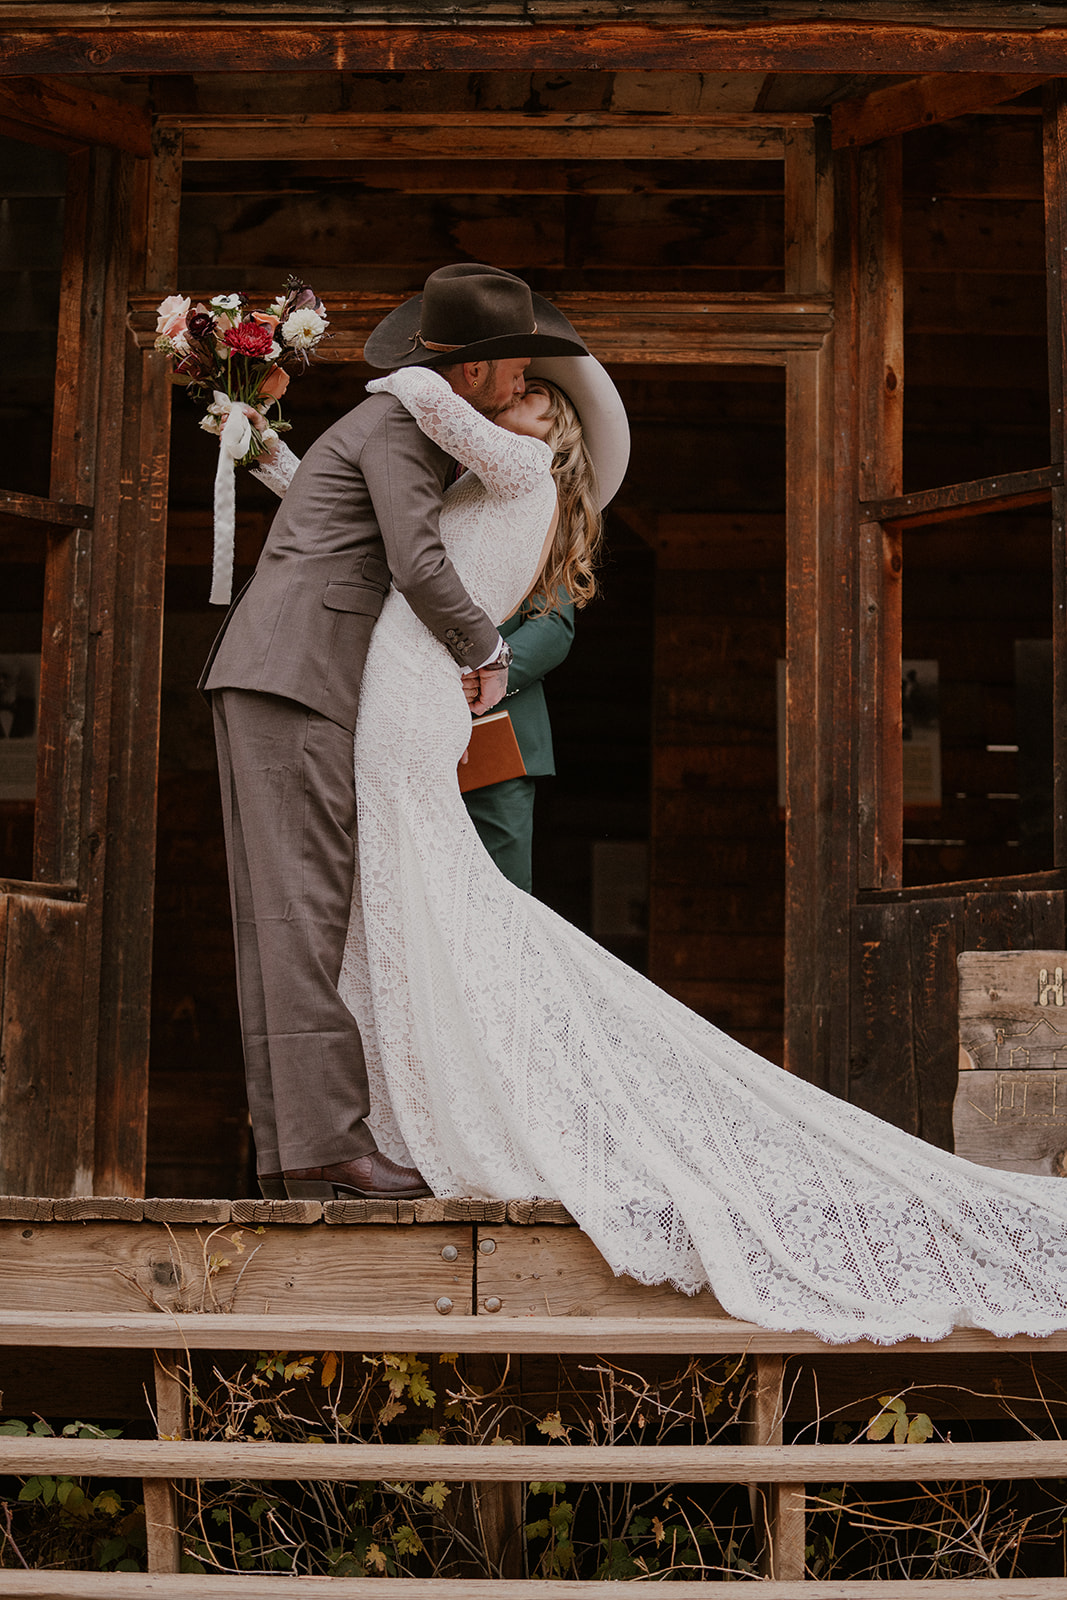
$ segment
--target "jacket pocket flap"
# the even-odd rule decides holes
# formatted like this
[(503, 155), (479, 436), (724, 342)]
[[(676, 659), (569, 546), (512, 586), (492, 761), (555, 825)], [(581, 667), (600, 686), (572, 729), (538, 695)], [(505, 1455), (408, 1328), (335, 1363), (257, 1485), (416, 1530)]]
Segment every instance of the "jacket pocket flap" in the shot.
[(323, 605), (332, 610), (374, 616), (379, 616), (383, 606), (385, 596), (382, 590), (363, 584), (349, 582), (333, 581), (327, 583), (323, 596)]

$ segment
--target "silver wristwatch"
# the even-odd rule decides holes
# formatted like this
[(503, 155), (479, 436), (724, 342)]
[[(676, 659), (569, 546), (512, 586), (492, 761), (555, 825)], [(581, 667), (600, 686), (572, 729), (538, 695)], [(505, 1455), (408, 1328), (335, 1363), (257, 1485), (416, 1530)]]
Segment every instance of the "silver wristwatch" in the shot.
[(481, 671), (493, 671), (509, 668), (513, 660), (513, 652), (509, 643), (505, 640), (497, 657), (481, 669)]

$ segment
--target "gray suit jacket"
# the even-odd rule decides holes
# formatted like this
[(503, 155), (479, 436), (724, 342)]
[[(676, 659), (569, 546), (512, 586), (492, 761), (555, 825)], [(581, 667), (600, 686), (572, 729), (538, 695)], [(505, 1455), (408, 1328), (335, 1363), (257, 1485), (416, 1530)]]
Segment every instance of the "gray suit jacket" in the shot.
[(421, 430), (397, 398), (383, 394), (370, 397), (330, 428), (308, 451), (275, 517), (254, 574), (229, 611), (200, 681), (201, 689), (239, 688), (282, 696), (299, 702), (354, 731), (360, 683), (371, 632), (392, 580), (427, 627), (465, 668), (476, 668), (492, 654), (499, 637), (495, 625), (469, 597), (439, 540), (438, 519), (442, 494), (453, 463)]

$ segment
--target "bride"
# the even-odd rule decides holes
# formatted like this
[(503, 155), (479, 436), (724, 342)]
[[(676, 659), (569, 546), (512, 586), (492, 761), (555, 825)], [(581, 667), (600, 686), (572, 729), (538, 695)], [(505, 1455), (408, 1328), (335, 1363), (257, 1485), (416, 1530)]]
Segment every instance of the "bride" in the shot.
[[(708, 1286), (729, 1314), (779, 1330), (808, 1329), (827, 1341), (937, 1339), (958, 1324), (1040, 1336), (1067, 1325), (1067, 1182), (979, 1168), (945, 1153), (778, 1069), (687, 1009), (504, 878), (483, 849), (459, 795), (455, 770), (470, 737), (470, 718), (456, 663), (393, 589), (374, 631), (363, 683), (355, 750), (359, 863), (340, 991), (360, 1023), (372, 1088), (371, 1124), (383, 1153), (421, 1171), (437, 1196), (552, 1197), (560, 1199), (616, 1273), (692, 1293)], [(446, 493), (440, 533), (467, 590), (495, 620), (506, 618), (532, 589), (554, 594), (563, 573), (584, 572), (594, 521), (580, 510), (596, 492), (584, 473), (580, 423), (601, 476), (601, 505), (618, 485), (610, 421), (622, 406), (603, 368), (589, 359), (534, 364), (529, 375), (567, 372), (573, 399), (535, 377), (521, 403), (493, 423), (475, 411), (433, 370), (411, 366), (367, 386), (396, 396), (424, 431), (469, 470)], [(296, 465), (283, 446), (273, 478)]]

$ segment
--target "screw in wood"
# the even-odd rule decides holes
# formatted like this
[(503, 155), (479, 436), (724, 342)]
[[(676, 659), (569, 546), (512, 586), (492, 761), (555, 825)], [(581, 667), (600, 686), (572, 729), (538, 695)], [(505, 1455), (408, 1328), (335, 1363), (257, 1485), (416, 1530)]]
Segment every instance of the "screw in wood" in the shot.
[(453, 1309), (453, 1301), (446, 1296), (439, 1297), (435, 1304), (436, 1310), (443, 1315), (448, 1315)]

